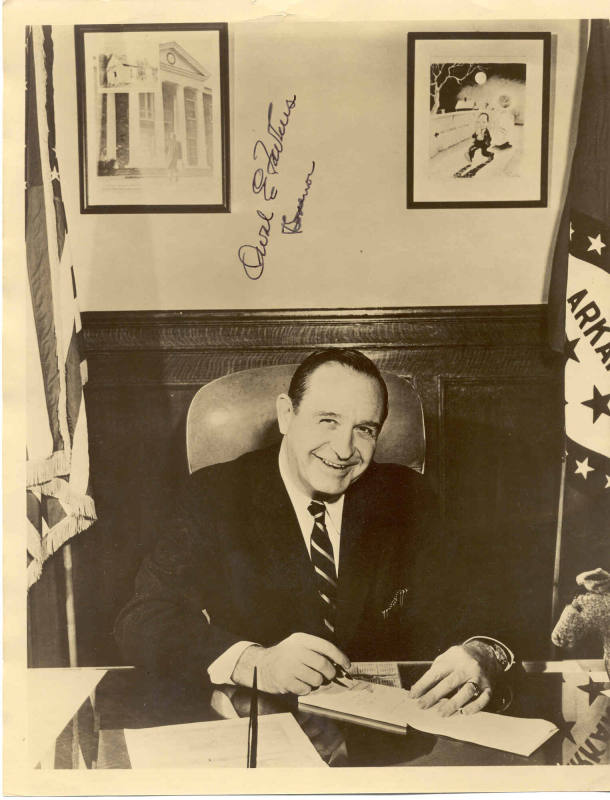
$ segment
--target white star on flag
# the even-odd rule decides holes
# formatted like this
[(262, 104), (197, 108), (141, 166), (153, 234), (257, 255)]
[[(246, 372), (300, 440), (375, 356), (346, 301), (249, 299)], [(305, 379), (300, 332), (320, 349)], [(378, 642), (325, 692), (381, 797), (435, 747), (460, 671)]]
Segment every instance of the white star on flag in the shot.
[(588, 248), (587, 252), (594, 250), (600, 255), (602, 254), (602, 249), (606, 246), (604, 242), (602, 242), (601, 237), (601, 233), (594, 238), (590, 236), (586, 237), (590, 240), (590, 245)]
[(588, 478), (588, 473), (594, 471), (594, 468), (588, 465), (588, 456), (582, 461), (576, 460), (577, 467), (574, 474), (578, 474), (582, 475), (585, 480)]
[(606, 480), (606, 484), (604, 488), (606, 489), (610, 488), (610, 475), (605, 475)]
[(575, 231), (574, 232), (574, 228), (571, 222), (570, 221), (569, 236), (570, 242)]
[(54, 167), (51, 172), (51, 180), (59, 180), (60, 177), (58, 172), (56, 168)]

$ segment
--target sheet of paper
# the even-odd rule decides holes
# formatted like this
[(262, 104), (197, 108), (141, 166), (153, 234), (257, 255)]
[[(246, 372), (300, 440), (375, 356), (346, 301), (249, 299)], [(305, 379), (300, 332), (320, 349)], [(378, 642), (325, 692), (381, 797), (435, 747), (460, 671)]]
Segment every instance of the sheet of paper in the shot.
[[(137, 729), (124, 729), (125, 737), (132, 768), (191, 768), (211, 766), (218, 767), (246, 767), (249, 718), (234, 719)], [(327, 767), (290, 712), (258, 716), (258, 729), (257, 767)]]
[(345, 687), (332, 683), (322, 687), (307, 695), (299, 697), (299, 705), (303, 707), (312, 706), (320, 707), (355, 717), (361, 717), (379, 722), (400, 726), (407, 730), (409, 710), (414, 703), (408, 691), (360, 680), (346, 681), (350, 686)]
[(540, 719), (519, 718), (482, 711), (470, 716), (454, 715), (447, 718), (440, 717), (436, 712), (421, 710), (415, 706), (409, 712), (409, 724), (418, 730), (517, 754), (528, 757), (542, 744), (550, 738), (558, 729), (553, 723)]
[(355, 662), (351, 664), (350, 673), (355, 679), (372, 681), (373, 683), (401, 688), (401, 680), (397, 662)]
[(107, 668), (32, 668), (27, 671), (28, 689), (28, 747), (30, 763), (35, 766), (43, 756), (54, 744), (57, 737), (88, 696), (107, 672)]
[(302, 708), (317, 707), (340, 713), (404, 727), (411, 726), (423, 732), (444, 736), (522, 755), (528, 756), (558, 730), (552, 723), (539, 719), (525, 719), (483, 712), (468, 716), (456, 715), (444, 719), (436, 711), (420, 709), (408, 690), (355, 680), (347, 688), (332, 683), (298, 699)]

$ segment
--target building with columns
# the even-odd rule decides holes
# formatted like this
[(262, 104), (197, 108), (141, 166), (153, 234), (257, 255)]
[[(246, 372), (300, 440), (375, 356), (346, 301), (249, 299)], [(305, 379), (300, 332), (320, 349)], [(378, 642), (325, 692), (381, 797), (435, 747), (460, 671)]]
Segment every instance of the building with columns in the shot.
[(171, 156), (169, 146), (172, 132), (180, 146), (183, 172), (210, 172), (212, 165), (212, 89), (206, 84), (211, 74), (181, 46), (174, 41), (159, 44), (159, 65), (151, 65), (144, 59), (129, 59), (125, 54), (109, 53), (96, 56), (94, 60), (94, 78), (97, 89), (98, 175), (112, 175), (124, 170), (166, 170)]

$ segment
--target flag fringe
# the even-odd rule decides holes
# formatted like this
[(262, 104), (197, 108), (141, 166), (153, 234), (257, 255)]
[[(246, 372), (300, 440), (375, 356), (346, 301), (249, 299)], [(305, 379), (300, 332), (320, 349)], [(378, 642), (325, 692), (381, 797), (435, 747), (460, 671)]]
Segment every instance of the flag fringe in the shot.
[(84, 516), (77, 516), (71, 515), (66, 517), (56, 525), (49, 532), (42, 540), (42, 551), (40, 556), (34, 557), (28, 566), (27, 570), (28, 584), (28, 590), (41, 577), (43, 566), (46, 560), (59, 550), (66, 542), (92, 525), (96, 518), (88, 518)]
[(41, 492), (45, 495), (54, 497), (60, 501), (66, 512), (69, 516), (80, 517), (85, 517), (93, 521), (97, 519), (94, 501), (90, 496), (81, 494), (71, 489), (65, 479), (59, 478), (55, 478), (41, 486)]
[(53, 479), (63, 475), (69, 475), (71, 464), (71, 453), (65, 450), (61, 450), (53, 453), (49, 458), (38, 461), (30, 461), (26, 462), (26, 485), (27, 489), (47, 483)]
[(68, 516), (50, 530), (43, 540), (43, 562), (52, 555), (64, 544), (71, 538), (91, 526), (95, 520), (79, 516)]
[(42, 567), (43, 561), (36, 559), (31, 561), (27, 568), (28, 591), (34, 583), (40, 579), (42, 572)]

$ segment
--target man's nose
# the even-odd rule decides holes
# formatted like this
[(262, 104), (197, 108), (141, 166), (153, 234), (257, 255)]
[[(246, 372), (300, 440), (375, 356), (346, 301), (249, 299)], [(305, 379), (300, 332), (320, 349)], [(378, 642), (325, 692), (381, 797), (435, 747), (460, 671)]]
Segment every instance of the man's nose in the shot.
[(337, 457), (342, 460), (348, 460), (353, 454), (354, 449), (353, 442), (353, 431), (349, 428), (342, 428), (340, 425), (334, 432), (333, 438), (331, 443)]

